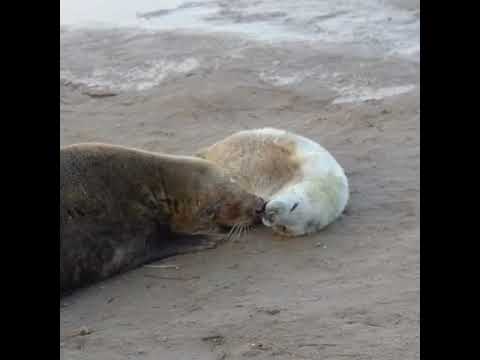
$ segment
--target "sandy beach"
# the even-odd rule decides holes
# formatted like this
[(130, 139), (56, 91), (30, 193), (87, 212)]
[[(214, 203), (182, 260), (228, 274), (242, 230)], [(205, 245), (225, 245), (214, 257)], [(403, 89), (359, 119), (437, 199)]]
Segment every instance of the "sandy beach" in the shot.
[[(60, 359), (272, 359), (419, 359), (419, 137), (420, 115), (419, 86), (419, 56), (411, 37), (402, 38), (402, 20), (407, 32), (420, 12), (416, 1), (389, 1), (385, 22), (395, 25), (381, 42), (370, 27), (371, 42), (358, 38), (359, 28), (351, 39), (324, 20), (319, 14), (311, 16), (333, 34), (329, 41), (306, 36), (304, 31), (291, 36), (296, 26), (313, 26), (310, 18), (290, 15), (287, 10), (266, 9), (247, 1), (230, 2), (238, 6), (177, 2), (166, 12), (151, 7), (152, 22), (186, 9), (219, 26), (209, 30), (176, 29), (174, 20), (164, 21), (168, 28), (124, 26), (62, 26), (60, 36), (60, 146), (79, 142), (99, 141), (176, 154), (189, 154), (238, 130), (270, 126), (300, 133), (324, 145), (345, 168), (351, 187), (351, 201), (343, 217), (317, 235), (286, 240), (275, 237), (267, 228), (259, 227), (241, 239), (204, 252), (169, 258), (156, 264), (177, 264), (178, 268), (140, 268), (79, 291), (60, 301)], [(255, 24), (258, 33), (270, 26), (282, 26), (286, 33), (280, 38), (255, 36), (235, 30), (235, 26)], [(330, 14), (341, 19), (344, 8)], [(261, 35), (277, 34), (270, 27)]]

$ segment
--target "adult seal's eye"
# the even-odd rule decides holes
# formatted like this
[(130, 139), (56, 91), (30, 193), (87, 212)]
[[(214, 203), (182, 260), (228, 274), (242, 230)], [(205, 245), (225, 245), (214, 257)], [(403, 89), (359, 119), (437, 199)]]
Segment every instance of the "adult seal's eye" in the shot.
[(222, 205), (219, 203), (216, 204), (211, 206), (206, 209), (205, 213), (210, 219), (214, 219), (216, 216), (220, 211)]

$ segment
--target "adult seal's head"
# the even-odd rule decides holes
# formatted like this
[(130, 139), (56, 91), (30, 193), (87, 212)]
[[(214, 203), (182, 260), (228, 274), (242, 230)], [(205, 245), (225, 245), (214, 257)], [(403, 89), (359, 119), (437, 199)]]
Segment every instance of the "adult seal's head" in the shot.
[[(77, 287), (139, 265), (147, 261), (186, 251), (179, 249), (187, 243), (177, 242), (178, 234), (199, 235), (219, 234), (230, 228), (246, 226), (259, 222), (264, 203), (262, 199), (243, 190), (221, 168), (209, 161), (192, 157), (166, 155), (113, 145), (91, 143), (68, 146), (60, 150), (60, 216), (61, 250), (60, 258), (61, 282), (64, 289)], [(189, 242), (190, 246), (195, 247), (195, 242)]]

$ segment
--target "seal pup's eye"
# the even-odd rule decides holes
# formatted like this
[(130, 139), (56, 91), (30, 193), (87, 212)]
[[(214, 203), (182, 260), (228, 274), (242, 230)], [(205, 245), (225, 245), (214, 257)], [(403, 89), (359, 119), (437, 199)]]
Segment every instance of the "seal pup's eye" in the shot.
[(299, 203), (298, 202), (294, 204), (290, 210), (290, 212), (293, 212), (297, 207)]

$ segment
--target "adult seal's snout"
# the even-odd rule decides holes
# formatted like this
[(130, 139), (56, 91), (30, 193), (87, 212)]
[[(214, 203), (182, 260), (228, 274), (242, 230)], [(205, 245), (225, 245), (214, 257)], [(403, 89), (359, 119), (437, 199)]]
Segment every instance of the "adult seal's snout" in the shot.
[(259, 197), (258, 197), (256, 201), (256, 205), (254, 210), (257, 222), (261, 222), (262, 216), (264, 215), (266, 206), (266, 201)]

